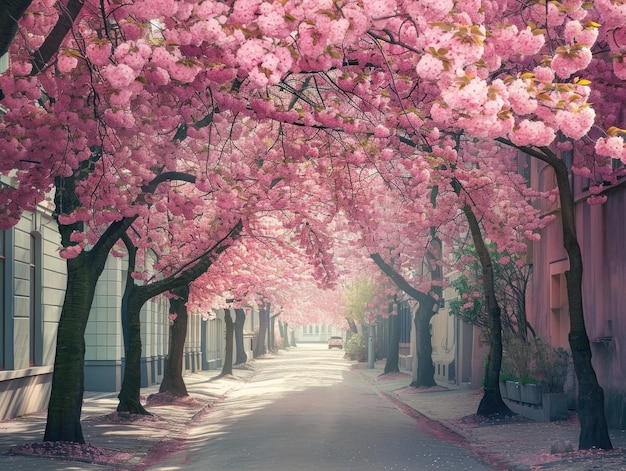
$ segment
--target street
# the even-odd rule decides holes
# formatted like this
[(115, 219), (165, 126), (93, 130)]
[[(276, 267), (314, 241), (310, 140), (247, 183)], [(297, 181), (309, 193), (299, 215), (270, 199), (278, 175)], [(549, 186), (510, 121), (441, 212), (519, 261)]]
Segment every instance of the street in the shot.
[(402, 470), (485, 470), (494, 469), (484, 464), (469, 451), (460, 445), (438, 439), (425, 421), (417, 421), (401, 412), (387, 399), (379, 394), (343, 357), (344, 351), (326, 349), (325, 344), (304, 345), (273, 358), (256, 360), (257, 372), (248, 384), (231, 394), (212, 411), (198, 420), (197, 425), (189, 430), (189, 443), (185, 450), (149, 469), (168, 470), (211, 470), (216, 471), (239, 470), (253, 471)]

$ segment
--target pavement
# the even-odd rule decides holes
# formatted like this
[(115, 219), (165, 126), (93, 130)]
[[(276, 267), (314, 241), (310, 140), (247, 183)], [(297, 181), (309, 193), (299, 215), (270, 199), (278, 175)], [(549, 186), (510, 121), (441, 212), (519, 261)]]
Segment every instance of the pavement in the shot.
[[(262, 365), (262, 361), (256, 360), (240, 367), (234, 367), (234, 375), (220, 378), (217, 371), (205, 371), (184, 376), (190, 398), (172, 404), (163, 401), (149, 405), (149, 410), (155, 415), (138, 419), (116, 415), (117, 398), (115, 393), (85, 393), (81, 424), (87, 444), (78, 448), (66, 443), (48, 450), (42, 442), (46, 419), (46, 411), (0, 422), (0, 470), (18, 470), (35, 468), (39, 471), (80, 470), (124, 470), (141, 471), (156, 465), (162, 460), (183, 449), (186, 428), (234, 390), (242, 388)], [(555, 471), (626, 470), (626, 431), (610, 430), (614, 451), (576, 451), (580, 428), (575, 412), (571, 411), (567, 421), (540, 423), (519, 417), (501, 421), (478, 420), (475, 414), (481, 398), (480, 392), (441, 383), (437, 388), (417, 389), (408, 387), (411, 377), (407, 372), (382, 375), (385, 361), (377, 361), (372, 369), (365, 363), (352, 362), (351, 367), (368, 381), (378, 394), (390, 401), (407, 414), (460, 436), (475, 453), (499, 469), (518, 471), (548, 470)], [(563, 445), (568, 442), (573, 444), (574, 451), (551, 453), (554, 444)], [(148, 401), (150, 395), (158, 392), (158, 386), (142, 389), (142, 399)], [(59, 457), (50, 456), (55, 452), (61, 453)]]

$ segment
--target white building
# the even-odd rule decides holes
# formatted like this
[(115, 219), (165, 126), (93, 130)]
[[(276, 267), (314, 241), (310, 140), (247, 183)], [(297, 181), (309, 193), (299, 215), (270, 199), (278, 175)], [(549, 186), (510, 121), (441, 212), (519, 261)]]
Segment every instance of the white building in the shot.
[(335, 326), (323, 324), (307, 324), (309, 325), (298, 326), (295, 330), (296, 343), (326, 343), (331, 336), (340, 336), (345, 339), (346, 337), (346, 331)]

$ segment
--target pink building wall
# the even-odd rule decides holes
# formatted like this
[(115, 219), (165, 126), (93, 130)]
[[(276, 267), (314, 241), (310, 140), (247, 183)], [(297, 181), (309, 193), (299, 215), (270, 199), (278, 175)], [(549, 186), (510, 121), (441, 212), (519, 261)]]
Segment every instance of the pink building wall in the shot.
[[(609, 426), (613, 428), (626, 428), (626, 216), (626, 180), (607, 190), (608, 201), (605, 205), (591, 206), (585, 200), (585, 180), (575, 177), (574, 186), (577, 203), (575, 216), (577, 233), (584, 263), (583, 296), (587, 332), (591, 342), (592, 360), (600, 385), (604, 388)], [(532, 256), (533, 270), (528, 306), (528, 316), (539, 337), (555, 346), (569, 348), (567, 337), (569, 330), (568, 312), (564, 273), (570, 267), (562, 243), (562, 234), (557, 203), (549, 207), (544, 203), (545, 214), (553, 214), (558, 217), (541, 233), (541, 241), (533, 244)], [(542, 189), (550, 188), (553, 183), (551, 169), (539, 166), (534, 162), (532, 176)]]

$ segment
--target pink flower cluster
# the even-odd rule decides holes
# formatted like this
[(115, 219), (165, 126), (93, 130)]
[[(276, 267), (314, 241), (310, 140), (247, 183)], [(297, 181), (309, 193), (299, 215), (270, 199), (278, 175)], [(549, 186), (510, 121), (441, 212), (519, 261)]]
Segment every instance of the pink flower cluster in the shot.
[(624, 139), (620, 136), (609, 136), (607, 137), (603, 137), (598, 139), (595, 144), (595, 150), (598, 155), (618, 159), (625, 163), (626, 163), (626, 148), (624, 143)]
[(594, 109), (588, 106), (573, 111), (565, 110), (559, 110), (556, 112), (555, 121), (561, 131), (567, 136), (575, 140), (580, 139), (588, 133), (594, 123), (596, 115)]
[(525, 119), (518, 124), (509, 134), (509, 138), (515, 145), (522, 146), (530, 145), (541, 146), (547, 146), (551, 144), (555, 137), (555, 130), (544, 123), (540, 121), (532, 121)]
[(289, 50), (283, 47), (275, 47), (270, 43), (260, 39), (252, 38), (244, 43), (238, 50), (236, 55), (240, 68), (250, 79), (255, 86), (261, 87), (278, 82), (283, 75), (290, 69), (293, 63), (293, 59)]
[(115, 65), (111, 64), (104, 67), (101, 72), (102, 75), (112, 88), (118, 90), (128, 87), (136, 78), (136, 73), (132, 68), (125, 64)]
[(578, 21), (568, 21), (565, 26), (563, 35), (566, 42), (570, 44), (576, 44), (590, 47), (594, 45), (598, 37), (599, 29), (593, 26), (584, 26)]
[(537, 100), (533, 98), (529, 92), (531, 85), (529, 79), (519, 79), (519, 78), (510, 83), (507, 90), (509, 95), (508, 98), (514, 112), (519, 115), (524, 115), (532, 113), (537, 109)]
[(560, 46), (557, 50), (551, 62), (551, 66), (554, 71), (560, 78), (565, 79), (577, 71), (586, 68), (590, 63), (592, 59), (592, 54), (589, 47), (581, 46)]

